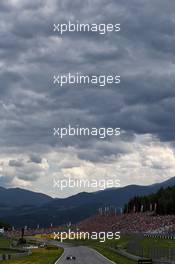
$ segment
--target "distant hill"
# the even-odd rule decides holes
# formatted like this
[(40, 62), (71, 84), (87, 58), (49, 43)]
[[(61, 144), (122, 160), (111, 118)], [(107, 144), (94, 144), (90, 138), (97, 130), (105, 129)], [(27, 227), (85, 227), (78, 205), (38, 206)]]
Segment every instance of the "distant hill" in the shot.
[(147, 186), (131, 185), (125, 187), (110, 189), (105, 189), (107, 190), (91, 193), (85, 193), (87, 192), (80, 193), (70, 197), (63, 199), (55, 199), (50, 201), (48, 205), (45, 205), (45, 207), (48, 207), (54, 210), (58, 209), (62, 210), (79, 206), (81, 206), (84, 204), (96, 204), (94, 203), (105, 205), (112, 205), (116, 207), (122, 207), (132, 198), (136, 195), (148, 195), (157, 191), (162, 187), (166, 188), (167, 187), (171, 186), (175, 186), (175, 177), (172, 178), (164, 182), (151, 185)]
[[(14, 206), (15, 202), (13, 200), (10, 210), (6, 209), (10, 207), (3, 207), (3, 204), (0, 204), (0, 218), (5, 221), (13, 225), (18, 226), (22, 226), (26, 225), (31, 227), (35, 227), (39, 224), (44, 227), (50, 226), (51, 222), (55, 226), (62, 224), (69, 221), (75, 223), (94, 215), (99, 207), (107, 205), (111, 205), (117, 208), (123, 207), (129, 200), (135, 196), (139, 196), (148, 195), (156, 192), (162, 187), (175, 186), (175, 177), (164, 182), (147, 186), (130, 185), (128, 186), (114, 189), (110, 189), (102, 191), (92, 193), (88, 193), (84, 192), (67, 198), (61, 199), (54, 199), (48, 196), (43, 195), (30, 192), (25, 190), (15, 189), (9, 189), (12, 190), (17, 190), (17, 198), (14, 191), (12, 191), (14, 199), (15, 200), (19, 201), (18, 206)], [(0, 201), (5, 201), (10, 203), (10, 199), (2, 200), (0, 195)], [(28, 199), (30, 194), (32, 200)], [(38, 206), (36, 211), (36, 205)], [(1, 190), (0, 193), (1, 196)]]
[(31, 191), (18, 188), (5, 189), (5, 188), (0, 187), (0, 204), (3, 204), (7, 206), (13, 207), (25, 205), (31, 205), (40, 206), (44, 204), (45, 203), (47, 203), (53, 199), (45, 194), (33, 192)]

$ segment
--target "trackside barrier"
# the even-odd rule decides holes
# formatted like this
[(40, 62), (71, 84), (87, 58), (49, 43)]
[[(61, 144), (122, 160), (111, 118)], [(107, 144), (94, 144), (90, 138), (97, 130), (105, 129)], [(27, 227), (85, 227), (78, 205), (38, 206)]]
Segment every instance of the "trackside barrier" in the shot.
[(149, 260), (144, 259), (140, 259), (139, 261), (138, 259), (138, 264), (153, 264), (152, 259), (147, 259)]
[(171, 240), (175, 240), (175, 235), (168, 235), (154, 234), (144, 234), (145, 237), (152, 238), (167, 239)]
[(7, 260), (14, 259), (22, 257), (24, 257), (28, 256), (32, 254), (31, 252), (24, 252), (22, 253), (18, 253), (8, 254), (4, 254), (0, 255), (0, 260)]

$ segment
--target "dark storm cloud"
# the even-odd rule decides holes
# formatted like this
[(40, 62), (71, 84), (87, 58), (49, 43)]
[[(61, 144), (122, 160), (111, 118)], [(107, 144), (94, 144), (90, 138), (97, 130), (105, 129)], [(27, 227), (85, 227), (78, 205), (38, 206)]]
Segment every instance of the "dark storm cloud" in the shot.
[(0, 186), (5, 187), (9, 187), (13, 179), (13, 177), (0, 176)]
[(30, 158), (30, 162), (37, 163), (37, 164), (42, 163), (42, 158), (35, 154), (31, 154)]
[(21, 79), (19, 74), (15, 72), (9, 71), (4, 72), (0, 73), (1, 85), (1, 98), (4, 94), (8, 94), (8, 90), (13, 87), (16, 83), (20, 82)]
[[(150, 133), (157, 135), (161, 140), (174, 141), (174, 136), (175, 124), (173, 115), (175, 91), (174, 86), (174, 40), (173, 31), (175, 22), (173, 18), (175, 6), (174, 1), (141, 1), (137, 0), (131, 1), (102, 1), (98, 0), (85, 2), (84, 1), (2, 1), (0, 5), (2, 27), (0, 27), (0, 50), (1, 62), (0, 67), (1, 85), (0, 90), (1, 112), (0, 145), (23, 148), (36, 145), (61, 146), (77, 146), (80, 150), (79, 156), (85, 159), (87, 147), (96, 148), (87, 159), (96, 160), (101, 152), (103, 156), (121, 153), (128, 150), (98, 145), (98, 140), (89, 138), (67, 138), (61, 142), (52, 137), (52, 128), (78, 124), (84, 127), (121, 127), (127, 135)], [(63, 88), (54, 87), (52, 83), (53, 74), (60, 73), (75, 72), (94, 74), (121, 74), (121, 85), (116, 87), (95, 88), (79, 87), (74, 86)], [(70, 20), (75, 21), (97, 23), (121, 23), (121, 33), (117, 34), (110, 33), (105, 36), (100, 36), (96, 34), (70, 34), (60, 37), (53, 33), (52, 24)], [(39, 164), (42, 158), (35, 156), (30, 160)]]
[(9, 166), (12, 167), (22, 167), (24, 165), (22, 160), (10, 160), (9, 162)]
[(34, 182), (40, 177), (37, 175), (33, 175), (31, 172), (29, 175), (21, 174), (18, 176), (18, 179), (30, 182)]

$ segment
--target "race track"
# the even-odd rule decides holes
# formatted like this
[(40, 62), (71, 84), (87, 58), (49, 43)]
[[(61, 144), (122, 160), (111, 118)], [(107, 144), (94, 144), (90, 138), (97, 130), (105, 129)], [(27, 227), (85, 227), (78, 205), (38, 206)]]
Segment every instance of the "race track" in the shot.
[[(74, 264), (109, 264), (113, 263), (102, 256), (95, 251), (87, 247), (81, 246), (76, 247), (72, 246), (73, 247), (64, 247), (64, 253), (60, 259), (55, 263), (58, 264), (69, 264), (67, 263)], [(76, 260), (68, 260), (65, 258), (69, 255), (71, 255), (76, 257)]]

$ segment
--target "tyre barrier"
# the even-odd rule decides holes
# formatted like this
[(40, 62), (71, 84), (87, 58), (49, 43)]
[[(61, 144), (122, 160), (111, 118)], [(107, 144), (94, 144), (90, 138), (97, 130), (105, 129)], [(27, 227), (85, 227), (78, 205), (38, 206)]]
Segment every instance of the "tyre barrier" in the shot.
[(0, 260), (7, 260), (19, 258), (24, 257), (26, 257), (32, 254), (32, 252), (30, 251), (25, 251), (27, 252), (12, 253), (5, 253), (0, 255)]

